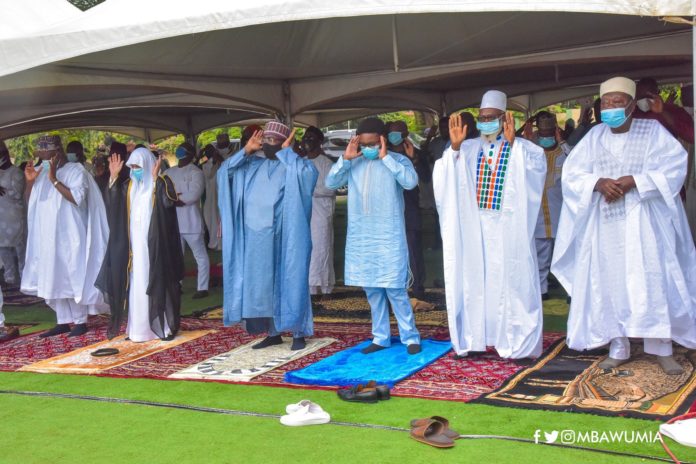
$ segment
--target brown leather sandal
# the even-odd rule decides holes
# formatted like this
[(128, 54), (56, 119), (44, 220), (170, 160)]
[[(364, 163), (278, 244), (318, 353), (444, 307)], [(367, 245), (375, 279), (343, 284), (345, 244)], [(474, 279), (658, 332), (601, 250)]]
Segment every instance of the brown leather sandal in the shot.
[(457, 439), (461, 436), (459, 433), (449, 428), (449, 422), (446, 418), (439, 416), (432, 416), (428, 418), (418, 419), (412, 420), (410, 424), (412, 428), (423, 426), (433, 420), (439, 422), (444, 426), (444, 430), (443, 434), (451, 439)]
[(376, 390), (379, 400), (390, 400), (390, 388), (386, 385), (377, 385), (376, 381), (372, 380), (365, 385), (361, 385), (363, 384), (357, 386), (357, 392), (363, 391)]
[(420, 426), (412, 428), (410, 435), (414, 440), (424, 443), (437, 448), (450, 448), (454, 446), (454, 441), (444, 434), (445, 427), (441, 422), (434, 420), (429, 420), (428, 422)]

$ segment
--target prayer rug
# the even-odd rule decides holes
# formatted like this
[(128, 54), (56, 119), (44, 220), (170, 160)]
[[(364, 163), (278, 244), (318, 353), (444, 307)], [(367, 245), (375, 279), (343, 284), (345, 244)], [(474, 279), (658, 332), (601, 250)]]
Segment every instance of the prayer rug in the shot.
[[(107, 370), (174, 347), (211, 333), (210, 329), (197, 331), (185, 331), (179, 332), (174, 340), (164, 341), (157, 339), (146, 342), (138, 343), (125, 340), (125, 335), (83, 347), (74, 351), (43, 360), (20, 368), (19, 371), (47, 373), (94, 374)], [(103, 357), (95, 357), (91, 355), (93, 351), (104, 348), (115, 348), (119, 350), (119, 354)]]
[[(313, 307), (314, 321), (318, 323), (346, 323), (371, 324), (371, 311), (363, 290), (352, 287), (337, 287), (332, 294), (323, 296), (313, 300)], [(447, 327), (448, 319), (445, 307), (444, 289), (428, 289), (424, 300), (411, 299), (417, 326), (430, 326)], [(203, 319), (223, 319), (223, 311), (221, 307), (215, 307), (195, 312), (194, 316)], [(396, 319), (390, 314), (390, 324), (396, 324)]]
[(307, 338), (306, 347), (301, 350), (291, 351), (292, 338), (283, 337), (283, 344), (257, 350), (252, 349), (253, 345), (264, 339), (260, 338), (225, 353), (207, 359), (201, 362), (169, 376), (169, 378), (188, 379), (224, 380), (240, 382), (248, 382), (252, 379), (295, 360), (299, 359), (323, 348), (334, 342), (334, 338)]
[(38, 304), (44, 303), (43, 299), (38, 297), (24, 294), (20, 292), (19, 287), (10, 287), (2, 289), (3, 295), (3, 304), (6, 306), (30, 306)]
[(545, 409), (663, 420), (686, 413), (696, 399), (696, 350), (690, 350), (674, 344), (674, 356), (684, 369), (684, 374), (670, 377), (662, 372), (654, 357), (643, 353), (641, 340), (632, 342), (631, 361), (614, 369), (601, 369), (596, 366), (608, 355), (606, 348), (580, 352), (568, 348), (564, 340), (560, 340), (541, 356), (535, 364), (512, 377), (499, 389), (480, 398), (477, 402), (488, 404), (534, 409)]
[[(490, 348), (486, 353), (475, 354), (463, 359), (455, 359), (451, 353), (441, 357), (433, 363), (397, 384), (391, 391), (394, 396), (453, 401), (469, 401), (498, 388), (509, 378), (525, 367), (514, 361), (502, 359)], [(223, 327), (221, 321), (184, 317), (181, 321), (181, 328), (185, 331), (208, 330), (208, 334), (191, 341), (100, 372), (94, 375), (121, 378), (145, 378), (174, 381), (209, 381), (205, 380), (183, 380), (169, 379), (171, 375), (219, 354), (228, 352), (259, 337), (247, 334), (240, 326)], [(91, 316), (88, 322), (89, 330), (85, 335), (67, 338), (67, 334), (43, 339), (39, 338), (39, 332), (23, 336), (0, 345), (0, 371), (16, 371), (24, 366), (76, 350), (105, 340), (109, 317)], [(306, 367), (338, 352), (350, 348), (370, 337), (370, 324), (346, 323), (316, 323), (315, 336), (319, 338), (334, 338), (335, 342), (323, 348), (256, 377), (246, 384), (282, 387), (311, 388), (332, 390), (336, 387), (296, 385), (284, 381), (284, 373)], [(447, 327), (425, 326), (420, 328), (421, 337), (445, 341), (450, 339)], [(564, 335), (560, 333), (544, 333), (545, 348)], [(221, 383), (234, 383), (230, 381), (220, 379)]]
[(385, 384), (392, 387), (400, 381), (431, 364), (451, 350), (451, 343), (426, 339), (421, 341), (421, 353), (414, 355), (408, 354), (406, 346), (401, 343), (398, 338), (392, 338), (391, 347), (368, 355), (362, 354), (361, 350), (373, 343), (368, 340), (333, 355), (303, 369), (286, 373), (285, 378), (288, 382), (299, 384), (331, 386), (352, 386), (373, 380), (380, 384)]

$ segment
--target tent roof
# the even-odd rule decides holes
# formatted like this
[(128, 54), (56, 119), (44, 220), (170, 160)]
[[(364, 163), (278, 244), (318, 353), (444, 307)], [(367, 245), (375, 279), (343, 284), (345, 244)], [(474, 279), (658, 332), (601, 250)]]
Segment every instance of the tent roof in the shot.
[(0, 0), (0, 10), (3, 14), (0, 18), (0, 39), (24, 36), (42, 31), (80, 15), (81, 11), (73, 5), (65, 0)]
[[(39, 119), (65, 125), (64, 114), (78, 112), (93, 119), (92, 125), (123, 116), (125, 125), (137, 125), (139, 117), (156, 109), (146, 110), (147, 105), (179, 108), (192, 123), (185, 126), (205, 129), (208, 122), (231, 121), (246, 111), (269, 116), (276, 114), (318, 124), (348, 115), (362, 115), (382, 110), (415, 109), (438, 112), (477, 104), (484, 90), (495, 86), (515, 97), (521, 109), (541, 107), (562, 95), (593, 94), (599, 82), (618, 73), (636, 78), (648, 75), (667, 80), (691, 79), (691, 26), (663, 22), (654, 16), (694, 15), (691, 1), (533, 1), (527, 2), (458, 0), (447, 2), (432, 0), (383, 2), (363, 0), (354, 1), (260, 0), (246, 5), (220, 0), (190, 3), (159, 0), (109, 0), (72, 19), (29, 38), (0, 40), (0, 97), (11, 104), (0, 109), (0, 136), (25, 131)], [(182, 123), (173, 121), (168, 130), (178, 130)], [(205, 118), (196, 108), (207, 107)], [(221, 112), (233, 117), (214, 119)]]

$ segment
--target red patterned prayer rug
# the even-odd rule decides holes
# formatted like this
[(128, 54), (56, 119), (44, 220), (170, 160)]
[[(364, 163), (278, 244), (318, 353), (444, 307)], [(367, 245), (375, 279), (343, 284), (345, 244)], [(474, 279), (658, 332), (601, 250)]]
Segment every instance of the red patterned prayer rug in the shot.
[[(456, 401), (469, 401), (485, 393), (489, 393), (502, 385), (506, 379), (526, 367), (515, 362), (501, 359), (493, 351), (456, 361), (451, 352), (399, 384), (393, 390), (393, 395), (399, 396)], [(221, 321), (189, 318), (182, 318), (182, 331), (213, 329), (217, 331), (197, 339), (108, 370), (99, 376), (114, 377), (166, 379), (172, 374), (215, 355), (223, 353), (249, 342), (258, 337), (247, 334), (239, 326), (223, 328)], [(106, 339), (107, 318), (94, 316), (89, 322), (90, 331), (84, 336), (69, 338), (65, 335), (43, 339), (38, 338), (38, 334), (27, 335), (3, 344), (0, 350), (0, 371), (15, 371), (26, 365), (71, 351)], [(302, 368), (336, 352), (350, 347), (370, 338), (370, 324), (340, 323), (317, 323), (315, 327), (315, 337), (332, 337), (337, 341), (306, 356), (289, 363), (244, 383), (307, 389), (309, 387), (289, 384), (282, 380), (285, 372)], [(449, 338), (448, 329), (440, 327), (422, 327), (421, 337), (445, 340)], [(544, 335), (544, 345), (547, 346), (564, 335), (557, 333), (550, 333)], [(167, 380), (174, 381), (201, 381), (197, 380)], [(312, 387), (331, 390), (331, 387)]]

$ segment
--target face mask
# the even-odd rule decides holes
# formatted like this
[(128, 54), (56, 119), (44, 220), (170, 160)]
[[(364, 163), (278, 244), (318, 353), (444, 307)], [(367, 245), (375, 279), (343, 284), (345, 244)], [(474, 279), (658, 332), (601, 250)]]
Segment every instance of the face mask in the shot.
[(5, 169), (10, 166), (11, 162), (9, 157), (5, 157), (7, 158), (3, 158), (1, 162), (0, 160), (0, 169)]
[(500, 119), (497, 119), (493, 121), (483, 122), (477, 121), (476, 126), (480, 133), (484, 135), (492, 135), (497, 134), (500, 130)]
[(650, 102), (648, 98), (644, 98), (637, 100), (636, 105), (637, 103), (637, 106), (641, 111), (646, 112), (650, 110)]
[(48, 173), (50, 169), (50, 161), (48, 160), (42, 160), (42, 164), (41, 162), (42, 168), (42, 172), (44, 172)]
[(136, 169), (131, 169), (130, 174), (131, 172), (131, 176), (135, 181), (139, 182), (142, 182), (143, 176), (143, 168), (140, 168)]
[(66, 155), (68, 162), (76, 162), (78, 161), (77, 154), (75, 153), (66, 153)]
[(548, 137), (540, 137), (542, 136), (538, 137), (538, 142), (541, 147), (545, 148), (549, 148), (555, 145), (556, 144), (556, 140), (554, 136)]
[(601, 118), (602, 122), (606, 124), (611, 128), (617, 128), (621, 126), (625, 123), (628, 118), (626, 114), (626, 108), (613, 108), (611, 109), (606, 109), (601, 111)]
[(388, 133), (388, 140), (391, 145), (395, 146), (400, 145), (403, 141), (404, 140), (401, 132), (394, 131)]
[(363, 146), (362, 145), (361, 150), (363, 156), (368, 159), (373, 160), (377, 159), (379, 156), (379, 148), (375, 147), (369, 147)]
[(264, 153), (267, 158), (274, 159), (276, 158), (276, 154), (281, 150), (282, 146), (283, 145), (272, 145), (264, 143), (262, 147), (262, 149)]
[(178, 147), (175, 152), (175, 155), (177, 159), (181, 160), (187, 157), (188, 155), (188, 153), (185, 148), (181, 147)]

